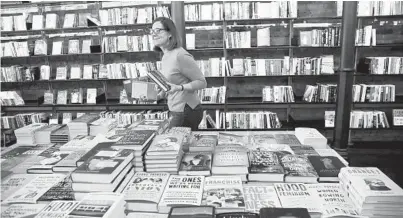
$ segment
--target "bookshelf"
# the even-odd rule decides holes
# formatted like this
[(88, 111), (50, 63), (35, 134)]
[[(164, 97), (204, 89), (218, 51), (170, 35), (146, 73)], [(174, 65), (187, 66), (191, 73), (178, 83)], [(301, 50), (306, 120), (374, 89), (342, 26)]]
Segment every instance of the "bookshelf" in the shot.
[[(229, 75), (206, 77), (209, 87), (227, 86), (226, 100), (224, 104), (203, 104), (204, 109), (209, 111), (218, 110), (225, 112), (237, 110), (269, 110), (277, 113), (285, 129), (303, 125), (319, 128), (323, 132), (333, 131), (324, 127), (324, 110), (335, 110), (337, 103), (305, 102), (301, 100), (306, 85), (314, 85), (318, 83), (337, 83), (338, 76), (337, 70), (340, 66), (341, 45), (323, 46), (299, 46), (300, 32), (315, 29), (337, 28), (341, 26), (342, 16), (338, 11), (340, 6), (335, 2), (298, 2), (296, 16), (291, 17), (273, 18), (234, 19), (226, 17), (226, 8), (222, 8), (220, 19), (195, 21), (185, 20), (184, 25), (177, 28), (186, 33), (195, 33), (196, 48), (188, 50), (198, 61), (207, 57), (223, 57), (231, 62), (235, 58), (255, 58), (272, 59), (288, 57), (292, 58), (315, 57), (322, 55), (333, 55), (336, 74), (304, 75), (227, 76)], [(81, 26), (61, 28), (61, 24), (56, 28), (19, 31), (2, 31), (2, 42), (18, 40), (27, 40), (31, 50), (36, 39), (49, 39), (47, 54), (24, 57), (1, 57), (1, 66), (6, 67), (15, 65), (30, 66), (51, 65), (51, 80), (20, 82), (2, 82), (2, 91), (16, 90), (21, 91), (26, 104), (22, 106), (3, 106), (2, 111), (9, 113), (44, 111), (53, 113), (61, 111), (82, 112), (112, 110), (168, 110), (167, 105), (162, 102), (155, 104), (119, 104), (118, 95), (124, 79), (106, 79), (55, 80), (55, 67), (76, 64), (103, 64), (135, 62), (158, 61), (162, 56), (152, 51), (121, 52), (109, 53), (103, 52), (83, 54), (67, 54), (66, 42), (63, 46), (64, 54), (51, 55), (51, 39), (66, 36), (67, 39), (88, 38), (84, 33), (92, 33), (96, 35), (90, 37), (95, 45), (101, 45), (104, 37), (126, 34), (138, 34), (151, 27), (151, 23), (143, 23), (91, 26)], [(19, 15), (23, 12), (45, 15), (51, 13), (58, 14), (61, 23), (66, 13), (88, 13), (96, 17), (99, 10), (132, 7), (138, 8), (155, 7), (168, 7), (172, 13), (172, 2), (145, 2), (140, 5), (133, 2), (118, 3), (92, 2), (54, 2), (4, 5), (1, 9), (3, 16)], [(390, 122), (392, 109), (403, 108), (403, 84), (402, 76), (398, 74), (390, 75), (373, 75), (358, 68), (353, 77), (355, 83), (377, 84), (390, 83), (396, 85), (396, 101), (384, 103), (352, 103), (352, 109), (384, 110)], [(71, 87), (96, 88), (102, 96), (95, 105), (80, 104), (42, 105), (44, 90), (62, 89)], [(393, 39), (390, 43), (373, 46), (355, 46), (355, 53), (357, 64), (363, 58), (373, 56), (403, 56), (403, 42)], [(267, 85), (285, 85), (293, 87), (296, 102), (284, 103), (262, 102), (262, 88)], [(380, 22), (396, 22), (401, 26), (403, 15), (380, 15), (376, 16), (358, 16), (358, 28), (371, 24), (382, 26), (381, 37), (384, 32), (388, 38), (387, 23), (380, 24)], [(227, 32), (250, 30), (251, 48), (227, 48), (225, 40)], [(270, 27), (271, 33), (270, 46), (256, 47), (257, 39), (257, 28)], [(183, 13), (173, 15), (173, 19), (179, 19), (185, 12), (187, 5), (223, 4), (222, 0), (207, 2), (184, 2), (185, 10), (175, 6), (175, 13)], [(207, 31), (202, 29), (206, 27), (215, 27)], [(381, 131), (396, 131), (393, 128)], [(392, 33), (399, 33), (395, 28)], [(369, 130), (353, 130), (358, 132)], [(331, 134), (325, 134), (332, 138)]]

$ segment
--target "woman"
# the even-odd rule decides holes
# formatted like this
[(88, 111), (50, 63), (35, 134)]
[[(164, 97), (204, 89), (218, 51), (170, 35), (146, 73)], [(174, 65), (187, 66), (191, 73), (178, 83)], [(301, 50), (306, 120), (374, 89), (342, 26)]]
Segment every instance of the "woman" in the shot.
[(170, 18), (160, 17), (154, 20), (150, 31), (152, 36), (155, 51), (163, 51), (163, 56), (161, 62), (162, 67), (161, 72), (165, 77), (171, 87), (167, 93), (160, 91), (158, 98), (167, 98), (167, 101), (171, 116), (170, 127), (180, 126), (189, 127), (193, 130), (197, 130), (198, 126), (202, 119), (203, 113), (197, 91), (206, 88), (207, 84), (204, 76), (193, 57), (185, 49), (181, 47), (181, 39), (173, 22)]

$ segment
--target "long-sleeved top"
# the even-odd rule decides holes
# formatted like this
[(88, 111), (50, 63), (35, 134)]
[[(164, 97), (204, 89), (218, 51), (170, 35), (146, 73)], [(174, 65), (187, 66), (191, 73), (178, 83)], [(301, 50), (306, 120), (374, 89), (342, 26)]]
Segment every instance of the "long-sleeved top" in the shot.
[(203, 74), (199, 68), (196, 62), (191, 54), (181, 47), (179, 47), (164, 53), (161, 62), (161, 73), (166, 77), (167, 81), (173, 84), (180, 85), (186, 84), (191, 87), (191, 91), (188, 90), (180, 91), (170, 94), (168, 94), (167, 99), (169, 110), (175, 112), (183, 112), (186, 104), (188, 104), (191, 108), (195, 108), (201, 102), (196, 91), (207, 87), (207, 83)]

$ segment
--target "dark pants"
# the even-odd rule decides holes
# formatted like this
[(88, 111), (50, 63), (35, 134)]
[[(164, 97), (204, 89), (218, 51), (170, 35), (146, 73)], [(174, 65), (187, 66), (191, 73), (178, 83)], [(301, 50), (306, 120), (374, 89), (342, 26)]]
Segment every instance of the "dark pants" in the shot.
[(184, 112), (170, 112), (170, 116), (172, 117), (169, 128), (170, 127), (181, 127), (179, 126), (186, 127), (190, 127), (193, 131), (198, 130), (198, 126), (200, 123), (203, 117), (203, 110), (200, 104), (198, 105), (193, 109), (187, 104), (186, 103), (184, 110)]

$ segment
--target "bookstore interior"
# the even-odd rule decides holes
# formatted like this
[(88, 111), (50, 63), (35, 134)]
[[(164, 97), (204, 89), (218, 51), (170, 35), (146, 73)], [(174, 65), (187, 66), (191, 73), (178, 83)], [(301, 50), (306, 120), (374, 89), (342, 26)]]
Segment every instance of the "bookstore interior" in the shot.
[(90, 218), (281, 218), (403, 218), (403, 212), (403, 114), (403, 1), (87, 1), (1, 1), (1, 218)]

